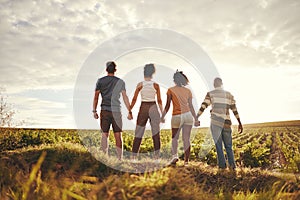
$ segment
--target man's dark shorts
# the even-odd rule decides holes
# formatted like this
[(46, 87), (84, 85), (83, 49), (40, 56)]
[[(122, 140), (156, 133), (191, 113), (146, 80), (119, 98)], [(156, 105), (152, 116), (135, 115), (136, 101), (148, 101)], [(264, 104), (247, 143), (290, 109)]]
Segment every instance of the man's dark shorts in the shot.
[(104, 133), (108, 133), (111, 125), (112, 125), (113, 131), (114, 132), (122, 132), (122, 117), (121, 112), (114, 112), (103, 110), (101, 110), (100, 117), (100, 123), (101, 129)]

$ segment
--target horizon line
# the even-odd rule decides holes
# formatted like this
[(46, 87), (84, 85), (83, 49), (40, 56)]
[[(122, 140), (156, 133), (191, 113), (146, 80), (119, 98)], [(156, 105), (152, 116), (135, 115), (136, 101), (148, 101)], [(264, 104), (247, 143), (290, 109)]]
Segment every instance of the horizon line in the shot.
[[(243, 124), (243, 126), (264, 125), (268, 124), (272, 125), (273, 123), (273, 126), (277, 124), (276, 123), (280, 124), (289, 123), (290, 126), (300, 126), (300, 120), (286, 120), (282, 121), (271, 121), (267, 122), (249, 123)], [(101, 129), (89, 129), (88, 128), (84, 129), (68, 128), (52, 128), (34, 127), (0, 127), (0, 129), (24, 129), (41, 130), (97, 130), (97, 131)], [(209, 128), (209, 126), (202, 126), (204, 127), (198, 126), (200, 127), (193, 127), (194, 130), (194, 128), (198, 129), (205, 128)], [(136, 129), (125, 129), (121, 132), (128, 131), (133, 131)], [(236, 127), (237, 125), (238, 124), (233, 124), (232, 127)], [(169, 130), (170, 128), (166, 129), (160, 129), (163, 130)]]

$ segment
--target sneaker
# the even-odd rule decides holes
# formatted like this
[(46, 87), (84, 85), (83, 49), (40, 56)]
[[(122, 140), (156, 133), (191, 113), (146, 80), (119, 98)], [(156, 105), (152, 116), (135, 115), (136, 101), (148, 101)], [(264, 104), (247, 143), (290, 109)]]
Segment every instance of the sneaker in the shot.
[(229, 169), (231, 171), (236, 171), (236, 167), (234, 166), (230, 166)]
[(225, 173), (227, 168), (225, 167), (226, 168), (219, 167), (217, 173), (217, 174), (221, 174)]
[(160, 160), (160, 156), (158, 155), (156, 155), (152, 157), (154, 158), (152, 159), (156, 160)]
[(172, 161), (171, 159), (171, 164), (174, 165), (178, 162), (179, 158), (178, 160), (178, 157), (173, 157)]
[(137, 163), (138, 161), (135, 156), (131, 158), (131, 162), (133, 163)]
[(155, 160), (154, 158), (154, 163), (156, 164), (160, 164), (161, 161), (160, 158), (156, 158)]
[(188, 162), (184, 162), (184, 167), (188, 167), (189, 163)]
[(237, 174), (236, 167), (229, 167), (229, 171), (232, 176), (237, 176)]

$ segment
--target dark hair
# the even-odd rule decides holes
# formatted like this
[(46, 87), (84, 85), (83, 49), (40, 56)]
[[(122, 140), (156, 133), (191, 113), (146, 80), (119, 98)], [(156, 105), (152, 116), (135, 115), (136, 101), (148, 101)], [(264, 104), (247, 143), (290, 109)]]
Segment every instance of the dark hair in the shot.
[(214, 79), (214, 87), (219, 87), (223, 85), (222, 79), (218, 77)]
[(106, 64), (106, 71), (109, 73), (114, 73), (116, 70), (116, 66), (115, 62), (111, 61), (108, 61)]
[(150, 63), (151, 64), (146, 64), (144, 68), (144, 77), (151, 77), (155, 72), (155, 68), (154, 64)]
[(184, 86), (188, 84), (189, 82), (189, 81), (186, 75), (182, 73), (184, 72), (180, 71), (177, 70), (174, 74), (173, 78), (176, 85), (179, 86)]

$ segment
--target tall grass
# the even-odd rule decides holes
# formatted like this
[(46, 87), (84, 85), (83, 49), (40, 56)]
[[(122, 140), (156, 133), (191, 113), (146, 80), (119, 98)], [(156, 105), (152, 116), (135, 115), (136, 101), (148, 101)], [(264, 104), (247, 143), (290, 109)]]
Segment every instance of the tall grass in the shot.
[[(166, 167), (170, 150), (171, 135), (169, 130), (162, 130), (161, 134), (162, 148), (162, 158), (160, 163), (152, 161), (150, 153), (153, 149), (151, 134), (147, 131), (141, 147), (141, 152), (145, 153), (136, 164), (129, 160), (129, 153), (125, 154), (125, 160), (119, 161), (113, 154), (109, 157), (103, 155), (99, 149), (101, 135), (99, 131), (89, 130), (79, 131), (75, 130), (33, 129), (0, 129), (0, 199), (67, 199), (182, 199), (253, 199), (257, 200), (274, 199), (287, 199), (296, 200), (300, 199), (299, 152), (300, 120), (287, 123), (271, 123), (254, 126), (245, 126), (244, 134), (233, 134), (233, 140), (235, 156), (239, 167), (235, 173), (228, 171), (220, 171), (215, 167), (217, 162), (215, 150), (212, 146), (207, 129), (193, 129), (192, 141), (191, 161), (189, 167), (183, 167), (183, 161), (179, 161), (177, 167)], [(124, 148), (127, 152), (131, 152), (133, 131), (124, 131)], [(109, 152), (114, 152), (114, 145), (111, 145)], [(113, 133), (109, 142), (114, 143)], [(278, 170), (275, 174), (272, 169)], [(284, 156), (284, 162), (280, 162)], [(178, 151), (183, 152), (183, 148)]]
[[(183, 163), (181, 160), (177, 167), (166, 167), (156, 171), (136, 174), (121, 172), (108, 167), (98, 161), (93, 157), (81, 145), (66, 144), (46, 145), (38, 147), (34, 147), (1, 153), (1, 161), (0, 165), (1, 181), (0, 199), (116, 199), (230, 199), (299, 199), (300, 195), (299, 190), (299, 182), (292, 180), (281, 179), (258, 169), (239, 169), (235, 175), (228, 171), (220, 172), (216, 168), (196, 162), (191, 162), (190, 167), (182, 167)], [(111, 159), (116, 165), (121, 163), (113, 159)], [(124, 165), (130, 165), (125, 160)], [(26, 164), (31, 166), (24, 167)]]
[[(38, 170), (39, 171), (42, 164), (45, 158), (47, 153), (44, 150), (41, 155), (36, 164), (34, 167), (33, 167), (28, 180), (27, 181), (23, 186), (23, 191), (24, 191), (22, 195), (22, 200), (27, 200), (30, 189), (33, 182), (36, 181), (38, 183), (40, 183), (40, 177), (41, 176), (37, 177)], [(40, 184), (37, 184), (37, 190), (38, 188)]]

